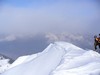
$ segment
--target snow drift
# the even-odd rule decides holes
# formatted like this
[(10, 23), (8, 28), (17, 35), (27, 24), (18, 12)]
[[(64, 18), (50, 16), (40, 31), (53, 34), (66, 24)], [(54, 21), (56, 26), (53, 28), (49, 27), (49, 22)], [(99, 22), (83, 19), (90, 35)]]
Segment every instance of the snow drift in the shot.
[(76, 46), (69, 43), (63, 42), (56, 42), (54, 43), (49, 45), (43, 52), (31, 55), (19, 57), (8, 69), (8, 70), (1, 74), (2, 75), (100, 75), (100, 54), (98, 54), (98, 53), (91, 50), (87, 51), (80, 48)]

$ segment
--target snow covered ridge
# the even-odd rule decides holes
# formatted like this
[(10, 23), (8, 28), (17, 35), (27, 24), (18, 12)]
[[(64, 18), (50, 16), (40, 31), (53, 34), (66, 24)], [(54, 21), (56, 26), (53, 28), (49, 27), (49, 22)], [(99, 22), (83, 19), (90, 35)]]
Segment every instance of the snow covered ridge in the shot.
[(20, 57), (10, 66), (8, 70), (1, 74), (0, 75), (100, 75), (100, 54), (98, 54), (98, 53), (91, 50), (87, 51), (80, 48), (76, 46), (66, 42), (54, 42), (56, 43), (51, 44), (42, 52), (36, 54), (25, 56)]

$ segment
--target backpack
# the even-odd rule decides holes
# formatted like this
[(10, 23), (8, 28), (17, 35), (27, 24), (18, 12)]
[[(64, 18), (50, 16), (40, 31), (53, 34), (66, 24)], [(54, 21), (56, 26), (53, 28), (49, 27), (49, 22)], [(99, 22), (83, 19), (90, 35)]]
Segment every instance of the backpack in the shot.
[(99, 44), (100, 42), (100, 38), (96, 38), (96, 40)]

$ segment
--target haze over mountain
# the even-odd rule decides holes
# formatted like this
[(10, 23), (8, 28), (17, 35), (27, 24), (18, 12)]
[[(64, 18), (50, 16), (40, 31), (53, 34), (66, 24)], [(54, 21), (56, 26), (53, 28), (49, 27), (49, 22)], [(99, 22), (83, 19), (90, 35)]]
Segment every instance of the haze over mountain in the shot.
[(0, 53), (12, 58), (15, 59), (20, 56), (23, 55), (31, 54), (34, 53), (41, 52), (44, 48), (48, 46), (48, 44), (49, 44), (55, 41), (64, 41), (72, 43), (76, 45), (85, 49), (94, 49), (93, 42), (94, 40), (92, 35), (88, 35), (74, 34), (65, 33), (59, 34), (48, 33), (46, 34), (38, 35), (24, 36), (8, 35), (2, 36), (1, 34), (0, 41)]

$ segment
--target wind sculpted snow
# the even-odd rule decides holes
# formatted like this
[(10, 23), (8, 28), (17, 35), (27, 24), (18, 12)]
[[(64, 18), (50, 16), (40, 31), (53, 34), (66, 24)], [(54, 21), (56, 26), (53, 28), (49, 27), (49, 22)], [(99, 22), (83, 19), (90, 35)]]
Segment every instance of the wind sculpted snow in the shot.
[(87, 51), (84, 50), (76, 46), (69, 43), (63, 42), (56, 42), (54, 43), (49, 45), (43, 52), (31, 55), (20, 57), (14, 62), (8, 70), (1, 74), (2, 75), (100, 75), (100, 54), (98, 54), (98, 53), (91, 50)]
[(62, 48), (56, 45), (51, 45), (51, 46), (47, 52), (43, 52), (41, 55), (40, 53), (38, 57), (37, 55), (37, 58), (34, 59), (34, 58), (27, 62), (13, 68), (9, 70), (3, 74), (1, 75), (49, 75), (49, 73), (55, 69), (60, 62), (63, 55), (64, 55), (65, 51), (63, 50), (62, 49)]

